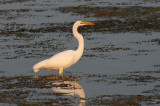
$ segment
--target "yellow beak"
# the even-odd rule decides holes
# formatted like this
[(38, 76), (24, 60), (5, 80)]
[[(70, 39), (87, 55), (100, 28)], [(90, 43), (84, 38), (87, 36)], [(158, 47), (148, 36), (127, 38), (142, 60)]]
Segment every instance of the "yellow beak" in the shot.
[(81, 24), (88, 25), (96, 25), (94, 23), (90, 22), (81, 22)]

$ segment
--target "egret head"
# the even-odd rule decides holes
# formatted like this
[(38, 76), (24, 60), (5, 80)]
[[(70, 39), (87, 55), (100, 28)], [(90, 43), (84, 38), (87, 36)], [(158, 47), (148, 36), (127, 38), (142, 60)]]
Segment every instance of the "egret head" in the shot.
[(95, 24), (91, 22), (87, 22), (77, 21), (76, 24), (80, 25), (78, 26), (90, 25), (95, 25)]

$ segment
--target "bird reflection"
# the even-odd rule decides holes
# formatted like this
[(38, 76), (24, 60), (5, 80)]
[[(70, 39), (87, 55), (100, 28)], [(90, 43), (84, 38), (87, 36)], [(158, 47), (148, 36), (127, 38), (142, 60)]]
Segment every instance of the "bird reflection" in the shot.
[(75, 81), (65, 81), (61, 82), (55, 82), (51, 84), (58, 86), (56, 87), (52, 87), (52, 90), (55, 92), (60, 93), (64, 93), (66, 95), (75, 96), (73, 95), (78, 95), (80, 97), (80, 101), (79, 106), (84, 106), (85, 104), (85, 93), (81, 85)]

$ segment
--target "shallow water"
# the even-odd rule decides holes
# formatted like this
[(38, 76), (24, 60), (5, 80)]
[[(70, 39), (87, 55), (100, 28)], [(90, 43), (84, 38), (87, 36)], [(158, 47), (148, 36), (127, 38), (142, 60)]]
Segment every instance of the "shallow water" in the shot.
[[(160, 57), (160, 28), (160, 14), (159, 1), (155, 0), (118, 0), (120, 1), (114, 0), (98, 0), (100, 1), (92, 0), (78, 1), (72, 0), (68, 1), (62, 0), (49, 0), (45, 1), (41, 0), (8, 0), (4, 1), (0, 1), (0, 43), (1, 41), (0, 50), (0, 104), (3, 105), (85, 105), (89, 106), (98, 105), (160, 105)], [(50, 57), (58, 52), (70, 49), (76, 49), (78, 45), (77, 41), (72, 34), (72, 24), (78, 20), (95, 22), (96, 26), (87, 26), (79, 28), (79, 32), (84, 35), (85, 45), (84, 53), (79, 62), (64, 71), (64, 76), (59, 76), (57, 71), (50, 71), (42, 70), (37, 73), (34, 73), (32, 68), (35, 63)]]

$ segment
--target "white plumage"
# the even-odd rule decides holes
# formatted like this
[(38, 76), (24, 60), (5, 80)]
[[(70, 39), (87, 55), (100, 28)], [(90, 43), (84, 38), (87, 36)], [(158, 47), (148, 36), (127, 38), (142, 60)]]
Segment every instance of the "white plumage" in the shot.
[(52, 70), (59, 70), (59, 74), (62, 74), (63, 73), (63, 69), (65, 69), (76, 63), (81, 57), (83, 53), (84, 47), (84, 43), (83, 36), (80, 34), (79, 34), (77, 30), (79, 26), (88, 25), (94, 25), (94, 23), (89, 22), (85, 22), (77, 21), (73, 26), (73, 34), (77, 39), (79, 43), (79, 46), (77, 50), (69, 50), (61, 52), (55, 55), (49, 59), (44, 60), (40, 62), (33, 66), (34, 71), (37, 72), (41, 69)]

